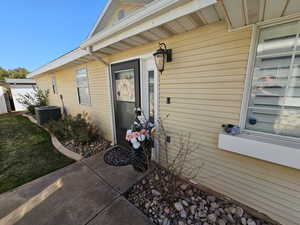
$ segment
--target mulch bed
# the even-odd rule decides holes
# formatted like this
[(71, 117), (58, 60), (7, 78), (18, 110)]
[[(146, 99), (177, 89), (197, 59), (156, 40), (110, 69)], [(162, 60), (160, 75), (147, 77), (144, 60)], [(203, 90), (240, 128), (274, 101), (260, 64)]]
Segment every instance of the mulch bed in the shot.
[[(177, 196), (170, 202), (169, 196), (170, 192), (170, 184), (170, 177), (165, 169), (157, 167), (142, 180), (131, 188), (126, 194), (128, 200), (147, 215), (154, 224), (165, 225), (271, 225), (275, 224), (256, 217), (247, 212), (247, 209), (228, 198), (224, 197), (216, 196), (198, 189), (193, 185), (189, 184), (182, 180), (179, 180), (173, 196)], [(261, 218), (265, 218), (262, 214)]]
[(68, 149), (85, 157), (89, 157), (106, 150), (110, 147), (111, 142), (108, 141), (104, 139), (100, 139), (92, 143), (84, 145), (76, 145), (73, 140), (64, 142), (62, 144)]

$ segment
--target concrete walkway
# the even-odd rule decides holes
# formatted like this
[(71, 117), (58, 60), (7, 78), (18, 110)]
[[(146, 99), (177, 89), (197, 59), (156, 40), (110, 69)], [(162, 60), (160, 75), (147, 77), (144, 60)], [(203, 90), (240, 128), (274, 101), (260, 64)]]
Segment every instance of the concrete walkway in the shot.
[(143, 214), (126, 200), (122, 195), (128, 188), (139, 180), (143, 174), (136, 173), (131, 166), (125, 167), (112, 167), (103, 162), (102, 154), (86, 159), (85, 159), (26, 184), (12, 191), (0, 195), (0, 225), (102, 225), (148, 225), (152, 224)]

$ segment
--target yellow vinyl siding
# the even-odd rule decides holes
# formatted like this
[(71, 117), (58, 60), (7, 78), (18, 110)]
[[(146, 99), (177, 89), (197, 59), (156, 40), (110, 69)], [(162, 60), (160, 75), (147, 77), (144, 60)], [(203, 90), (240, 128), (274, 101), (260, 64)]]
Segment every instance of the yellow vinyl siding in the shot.
[[(55, 96), (53, 95), (51, 83), (51, 74), (41, 75), (37, 80), (38, 86), (44, 89), (50, 89), (50, 95), (49, 97), (51, 105), (56, 105), (61, 106), (61, 102), (59, 98), (60, 93), (63, 97), (64, 103), (68, 113), (74, 115), (85, 112), (89, 115), (90, 119), (94, 121), (99, 126), (104, 137), (112, 141), (112, 134), (110, 105), (108, 92), (109, 94), (108, 82), (107, 67), (99, 62), (95, 61), (91, 61), (86, 64), (75, 66), (60, 70), (55, 72), (57, 85), (59, 94)], [(91, 100), (91, 105), (82, 105), (78, 103), (75, 75), (75, 70), (85, 67), (87, 69), (89, 84), (89, 88)]]
[[(248, 28), (228, 33), (224, 25), (219, 24), (207, 26), (198, 30), (199, 37), (195, 37), (196, 31), (191, 32), (191, 39), (188, 34), (183, 38), (178, 37), (176, 41), (168, 40), (168, 47), (172, 48), (174, 53), (174, 61), (167, 64), (167, 69), (162, 75), (160, 87), (161, 103), (160, 107), (161, 117), (169, 114), (169, 118), (165, 120), (165, 126), (171, 138), (171, 146), (173, 158), (176, 153), (176, 139), (179, 135), (191, 133), (191, 138), (199, 148), (191, 156), (188, 168), (196, 168), (203, 164), (195, 181), (214, 190), (227, 195), (268, 215), (272, 218), (286, 224), (299, 224), (300, 218), (300, 171), (258, 160), (240, 155), (222, 151), (217, 148), (219, 132), (223, 123), (239, 124), (240, 110), (250, 44), (251, 30)], [(219, 27), (214, 32), (210, 33), (209, 27)], [(171, 97), (171, 104), (166, 104), (166, 97)]]
[[(160, 111), (162, 119), (166, 114), (170, 115), (165, 124), (171, 139), (170, 149), (173, 157), (176, 153), (176, 135), (191, 133), (191, 138), (198, 146), (197, 151), (192, 154), (188, 167), (193, 168), (203, 165), (198, 175), (194, 180), (200, 184), (231, 197), (269, 216), (285, 225), (300, 225), (300, 170), (293, 169), (218, 149), (218, 135), (221, 130), (221, 125), (225, 123), (239, 124), (242, 97), (251, 38), (251, 28), (246, 28), (231, 32), (227, 30), (225, 23), (216, 23), (160, 41), (166, 42), (168, 47), (173, 49), (173, 62), (166, 64), (166, 69), (160, 80)], [(90, 82), (90, 89), (92, 104), (91, 108), (78, 105), (74, 81), (74, 71), (77, 67), (66, 69), (56, 73), (59, 93), (63, 93), (68, 110), (72, 113), (86, 111), (90, 113), (107, 135), (111, 137), (111, 130), (109, 96), (106, 67), (99, 62), (94, 61), (87, 64)], [(151, 53), (158, 48), (158, 41), (143, 46), (134, 48), (114, 55), (106, 59), (113, 62)], [(38, 79), (38, 86), (51, 86), (51, 78), (48, 74)], [(171, 104), (166, 104), (166, 97), (171, 97)], [(51, 101), (56, 100), (51, 96)]]
[[(192, 140), (198, 146), (197, 151), (192, 154), (188, 167), (193, 168), (203, 165), (198, 175), (194, 181), (233, 198), (269, 216), (285, 225), (300, 225), (300, 171), (248, 157), (224, 151), (217, 148), (218, 142), (218, 135), (221, 130), (221, 125), (225, 123), (239, 124), (240, 115), (251, 37), (251, 29), (247, 28), (232, 32), (228, 32), (225, 24), (220, 23), (201, 27), (196, 30), (172, 37), (162, 41), (166, 42), (168, 47), (173, 49), (173, 62), (166, 64), (166, 69), (160, 79), (160, 111), (162, 119), (169, 113), (169, 118), (164, 122), (171, 139), (171, 155), (176, 156), (176, 139), (178, 135), (191, 133)], [(111, 60), (116, 61), (153, 52), (157, 49), (157, 43), (150, 44), (113, 55)], [(171, 104), (166, 104), (166, 97), (171, 97)]]

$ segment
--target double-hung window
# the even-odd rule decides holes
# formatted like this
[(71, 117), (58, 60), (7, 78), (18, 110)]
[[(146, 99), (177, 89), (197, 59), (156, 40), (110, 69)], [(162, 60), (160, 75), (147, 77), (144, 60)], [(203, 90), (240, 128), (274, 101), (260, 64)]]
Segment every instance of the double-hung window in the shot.
[(245, 129), (284, 136), (295, 137), (300, 138), (300, 39), (299, 35), (300, 31), (300, 22), (297, 21), (260, 29), (256, 52), (250, 94), (248, 102), (247, 114), (245, 124)]
[(88, 77), (87, 70), (84, 68), (83, 68), (75, 71), (76, 76), (77, 92), (79, 104), (88, 105), (92, 104), (91, 103), (89, 91)]

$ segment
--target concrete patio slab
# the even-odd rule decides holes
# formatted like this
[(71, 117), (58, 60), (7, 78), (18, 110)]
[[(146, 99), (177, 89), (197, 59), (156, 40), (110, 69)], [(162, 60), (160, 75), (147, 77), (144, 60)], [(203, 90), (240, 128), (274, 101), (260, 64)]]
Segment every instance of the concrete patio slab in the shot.
[(153, 224), (142, 212), (137, 209), (130, 203), (125, 199), (121, 196), (118, 200), (113, 203), (110, 207), (106, 209), (102, 212), (89, 223), (87, 224), (90, 225), (151, 225)]
[(114, 189), (123, 194), (125, 192), (134, 184), (142, 178), (145, 174), (136, 172), (131, 166), (116, 167), (112, 166), (109, 165), (104, 162), (103, 157), (104, 153), (102, 153), (90, 158), (82, 160), (82, 162), (88, 166), (88, 167), (94, 171), (114, 188)]
[(0, 225), (50, 225), (55, 225), (59, 224), (66, 225), (81, 225), (85, 224), (89, 221), (105, 208), (109, 206), (115, 200), (119, 197), (119, 194), (104, 182), (86, 166), (79, 162), (47, 175), (20, 187), (10, 192), (0, 195)]

